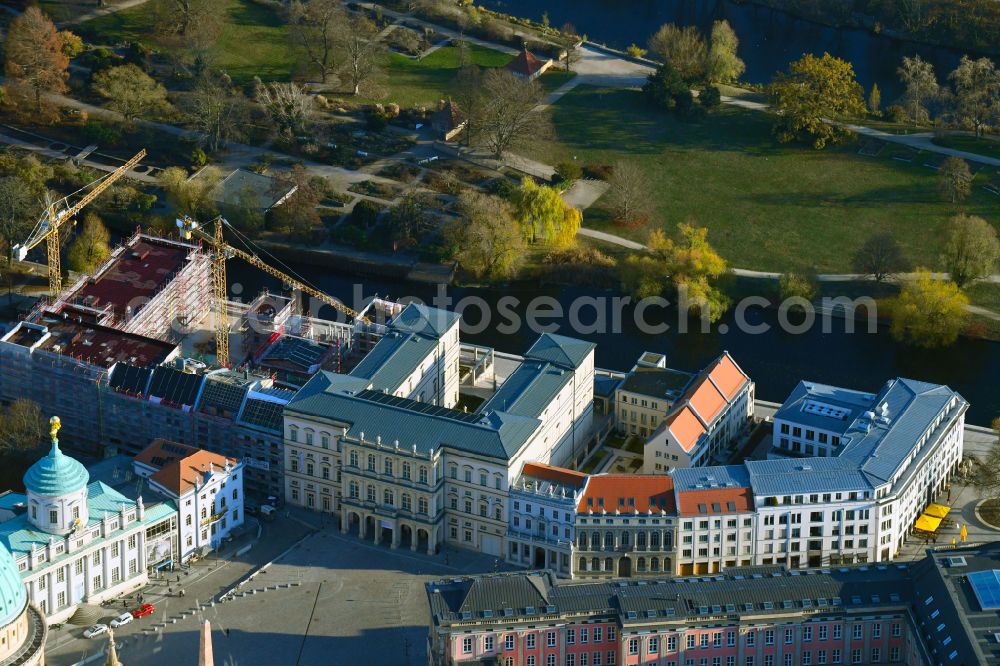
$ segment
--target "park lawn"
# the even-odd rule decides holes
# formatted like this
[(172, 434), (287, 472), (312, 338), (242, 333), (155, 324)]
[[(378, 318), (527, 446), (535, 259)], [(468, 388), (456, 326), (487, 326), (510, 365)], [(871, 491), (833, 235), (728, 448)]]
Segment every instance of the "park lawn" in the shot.
[[(455, 46), (446, 46), (436, 50), (420, 60), (407, 58), (397, 53), (389, 53), (386, 69), (385, 86), (387, 90), (382, 102), (394, 102), (405, 108), (419, 106), (432, 106), (438, 101), (455, 95), (457, 90), (457, 77), (460, 66), (459, 48)], [(505, 66), (513, 57), (505, 53), (471, 44), (468, 48), (472, 62), (482, 68), (493, 68)]]
[(709, 228), (709, 240), (734, 267), (779, 271), (816, 269), (821, 272), (849, 272), (853, 253), (872, 233), (885, 230), (893, 232), (915, 264), (936, 266), (944, 223), (957, 211), (981, 215), (996, 223), (996, 199), (977, 186), (968, 200), (957, 206), (941, 201), (935, 172), (918, 164), (919, 159), (907, 164), (882, 157), (868, 158), (857, 155), (857, 144), (817, 151), (807, 147), (776, 144), (771, 135), (771, 117), (765, 113), (724, 106), (699, 123), (685, 123), (647, 106), (639, 92), (580, 86), (563, 96), (552, 108), (553, 137), (530, 142), (519, 150), (550, 165), (576, 157), (579, 162), (611, 164), (620, 159), (638, 160), (650, 177), (655, 221), (643, 229), (623, 229), (613, 224), (602, 200), (584, 215), (584, 225), (644, 242), (651, 228), (660, 226), (672, 234), (680, 222), (693, 221)]
[(1000, 138), (978, 137), (970, 135), (946, 135), (932, 139), (935, 144), (954, 149), (978, 154), (989, 157), (1000, 159)]
[[(257, 75), (264, 81), (286, 81), (291, 78), (296, 58), (289, 46), (288, 28), (277, 12), (270, 8), (247, 0), (226, 0), (225, 16), (221, 34), (211, 47), (208, 56), (212, 66), (225, 70), (238, 85), (249, 85)], [(92, 43), (111, 44), (137, 40), (148, 43), (153, 32), (153, 18), (147, 7), (140, 6), (91, 20), (76, 28), (83, 37)]]
[(563, 69), (550, 68), (537, 79), (545, 93), (550, 93), (556, 90), (571, 80), (576, 76), (576, 72), (570, 71)]

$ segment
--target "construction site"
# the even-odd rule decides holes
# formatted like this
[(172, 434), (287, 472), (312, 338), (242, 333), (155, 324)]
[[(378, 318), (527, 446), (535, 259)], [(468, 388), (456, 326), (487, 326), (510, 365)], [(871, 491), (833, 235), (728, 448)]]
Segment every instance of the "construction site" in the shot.
[[(96, 457), (137, 453), (158, 437), (205, 448), (246, 461), (248, 490), (271, 496), (281, 491), (282, 409), (297, 388), (320, 369), (347, 373), (382, 338), (385, 321), (399, 312), (399, 304), (377, 299), (344, 323), (302, 315), (299, 290), (287, 295), (262, 292), (248, 302), (218, 297), (219, 263), (229, 257), (199, 241), (172, 239), (137, 233), (123, 242), (97, 270), (38, 304), (0, 339), (0, 404), (24, 398), (37, 402), (46, 414), (59, 414), (65, 424), (65, 442), (74, 449)], [(217, 353), (220, 336), (225, 336), (225, 359)]]

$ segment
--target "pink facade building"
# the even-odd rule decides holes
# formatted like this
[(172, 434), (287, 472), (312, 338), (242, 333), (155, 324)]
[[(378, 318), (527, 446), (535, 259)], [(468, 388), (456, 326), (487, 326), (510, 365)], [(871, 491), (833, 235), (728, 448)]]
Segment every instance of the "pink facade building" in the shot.
[[(1000, 543), (984, 548), (935, 553), (916, 563), (799, 570), (760, 566), (726, 569), (722, 573), (698, 577), (578, 582), (558, 581), (549, 571), (488, 575), (444, 580), (427, 584), (430, 608), (429, 665), (486, 664), (501, 666), (806, 666), (899, 664), (937, 666), (973, 666), (1000, 657), (1000, 646), (991, 651), (993, 635), (979, 641), (981, 631), (1000, 631)], [(976, 579), (983, 590), (964, 590)], [(997, 607), (989, 608), (991, 591), (995, 592)]]

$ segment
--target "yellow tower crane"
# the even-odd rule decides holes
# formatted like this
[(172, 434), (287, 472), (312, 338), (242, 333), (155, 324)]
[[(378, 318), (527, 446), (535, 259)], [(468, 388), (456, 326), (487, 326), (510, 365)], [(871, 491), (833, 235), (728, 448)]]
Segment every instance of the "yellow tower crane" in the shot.
[(321, 301), (350, 317), (367, 323), (371, 321), (338, 300), (271, 266), (252, 253), (241, 250), (230, 245), (225, 241), (222, 229), (230, 224), (222, 217), (215, 218), (214, 233), (209, 234), (192, 218), (186, 216), (176, 222), (182, 236), (188, 240), (195, 236), (213, 246), (212, 268), (213, 297), (216, 320), (216, 339), (217, 361), (220, 366), (228, 367), (230, 363), (229, 352), (229, 335), (228, 314), (226, 310), (227, 293), (226, 260), (232, 257), (239, 258), (268, 274), (278, 278), (292, 287)]
[(50, 298), (57, 298), (62, 290), (59, 231), (62, 224), (74, 216), (141, 161), (147, 151), (143, 149), (121, 167), (84, 187), (79, 192), (88, 191), (74, 204), (70, 205), (68, 197), (50, 205), (40, 219), (31, 235), (25, 243), (14, 246), (13, 253), (17, 260), (23, 261), (29, 252), (43, 241), (47, 242), (47, 260)]

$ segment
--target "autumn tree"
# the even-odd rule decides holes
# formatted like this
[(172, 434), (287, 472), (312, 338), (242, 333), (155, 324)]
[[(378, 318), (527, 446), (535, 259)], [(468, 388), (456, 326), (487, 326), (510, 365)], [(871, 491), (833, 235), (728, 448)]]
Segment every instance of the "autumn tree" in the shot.
[(986, 128), (1000, 120), (1000, 72), (992, 60), (986, 57), (975, 59), (963, 56), (958, 66), (948, 77), (954, 91), (954, 116), (959, 123), (973, 128), (979, 137)]
[(8, 406), (0, 409), (0, 452), (7, 454), (18, 454), (26, 457), (34, 453), (45, 444), (48, 429), (46, 421), (39, 406), (31, 400), (22, 398), (16, 400)]
[(92, 89), (99, 95), (108, 100), (108, 107), (122, 115), (128, 124), (140, 117), (161, 114), (170, 108), (165, 88), (136, 65), (130, 64), (104, 69), (94, 75), (92, 81)]
[(707, 59), (707, 77), (709, 81), (717, 83), (730, 83), (738, 80), (745, 70), (745, 63), (738, 56), (739, 39), (728, 21), (722, 20), (713, 22)]
[(275, 133), (280, 137), (290, 139), (304, 134), (314, 111), (313, 99), (298, 84), (291, 82), (287, 83), (273, 82), (264, 85), (258, 81), (255, 87), (255, 99), (265, 110)]
[(660, 295), (669, 284), (677, 291), (680, 304), (714, 322), (722, 316), (729, 305), (729, 298), (712, 283), (728, 270), (725, 262), (707, 242), (707, 229), (697, 227), (687, 223), (682, 223), (677, 226), (678, 240), (670, 239), (659, 229), (652, 231), (647, 242), (647, 253), (630, 255), (623, 264), (621, 274), (623, 288), (637, 298), (645, 298)]
[(608, 183), (609, 187), (605, 196), (615, 222), (621, 226), (630, 227), (640, 226), (648, 222), (652, 207), (652, 185), (648, 176), (643, 168), (634, 161), (620, 160), (614, 164)]
[(383, 70), (382, 58), (383, 52), (375, 38), (378, 31), (375, 25), (364, 15), (351, 15), (344, 24), (339, 33), (338, 42), (343, 55), (343, 79), (348, 85), (353, 95), (359, 95), (363, 86), (370, 87), (381, 74)]
[(230, 141), (239, 140), (244, 136), (249, 119), (249, 111), (248, 102), (241, 92), (233, 87), (226, 77), (210, 74), (202, 77), (191, 94), (185, 97), (183, 108), (189, 125), (203, 135), (205, 144), (210, 151), (216, 151)]
[(12, 270), (13, 258), (13, 246), (23, 242), (34, 226), (40, 203), (33, 195), (30, 187), (19, 176), (2, 176), (0, 180), (0, 244), (5, 260), (5, 266), (2, 272), (5, 278), (8, 294), (8, 305), (11, 301), (14, 274)]
[(156, 0), (150, 9), (159, 33), (166, 38), (179, 37), (185, 40), (210, 38), (212, 34), (217, 33), (220, 22), (220, 13), (225, 10), (222, 0)]
[(971, 194), (971, 184), (973, 175), (967, 162), (958, 156), (949, 156), (943, 160), (938, 172), (940, 190), (944, 198), (952, 203), (963, 200)]
[(212, 218), (218, 213), (216, 204), (211, 195), (221, 181), (221, 174), (217, 168), (209, 166), (202, 169), (196, 176), (189, 178), (186, 171), (179, 167), (171, 167), (163, 170), (158, 179), (158, 185), (164, 190), (168, 202), (178, 215), (187, 215), (199, 220), (206, 220)]
[(560, 249), (572, 244), (582, 218), (578, 211), (570, 206), (564, 201), (559, 191), (555, 188), (538, 184), (532, 179), (525, 176), (513, 199), (514, 214), (527, 243), (533, 243), (540, 240), (546, 241)]
[(893, 275), (910, 269), (910, 265), (903, 253), (901, 246), (891, 232), (881, 232), (870, 236), (855, 253), (853, 259), (853, 266), (855, 271), (863, 275), (870, 275), (878, 282), (882, 282)]
[(981, 217), (962, 214), (952, 217), (947, 227), (943, 258), (945, 266), (955, 284), (963, 288), (975, 281), (986, 278), (995, 272), (1000, 255), (1000, 241), (993, 226)]
[(320, 76), (322, 83), (327, 83), (337, 71), (339, 64), (339, 40), (347, 20), (347, 16), (339, 0), (309, 0), (305, 2), (293, 0), (288, 9), (288, 20), (290, 27), (290, 37), (294, 45), (300, 49), (309, 65)]
[(954, 282), (935, 279), (927, 269), (920, 269), (915, 279), (906, 281), (899, 295), (891, 304), (892, 323), (891, 332), (896, 339), (920, 347), (930, 348), (946, 346), (955, 342), (965, 322), (967, 315), (968, 299)]
[(533, 114), (532, 110), (541, 102), (543, 95), (542, 89), (536, 80), (529, 81), (518, 77), (502, 68), (488, 70), (483, 77), (483, 94), (484, 102), (479, 124), (479, 131), (488, 148), (496, 159), (500, 159), (507, 150), (531, 137), (537, 138), (544, 129), (544, 119), (541, 114)]
[(110, 256), (110, 234), (98, 216), (93, 213), (86, 213), (81, 228), (69, 248), (67, 255), (67, 261), (70, 269), (78, 272), (90, 274)]
[(474, 275), (494, 279), (501, 279), (513, 276), (524, 260), (524, 239), (508, 202), (498, 197), (473, 190), (466, 190), (459, 196), (458, 207), (459, 217), (447, 223), (444, 229), (444, 236), (447, 243), (454, 248), (454, 257), (462, 267)]
[(994, 432), (995, 439), (984, 457), (980, 457), (973, 483), (980, 493), (988, 497), (995, 497), (1000, 495), (1000, 417), (994, 419), (991, 425)]
[(36, 6), (31, 6), (11, 21), (4, 46), (5, 64), (5, 76), (16, 86), (20, 86), (33, 90), (36, 110), (41, 111), (41, 97), (43, 92), (60, 93), (66, 90), (67, 71), (69, 61), (63, 50), (65, 42), (50, 19)]
[(665, 62), (670, 63), (685, 80), (690, 82), (703, 78), (706, 72), (708, 48), (704, 39), (696, 27), (692, 26), (680, 27), (671, 23), (663, 25), (648, 41), (649, 51), (656, 54)]
[(788, 72), (779, 74), (770, 86), (778, 112), (774, 129), (776, 135), (780, 142), (809, 141), (817, 149), (822, 149), (829, 142), (835, 142), (850, 136), (850, 132), (827, 121), (862, 116), (866, 111), (863, 90), (856, 80), (852, 64), (825, 53), (821, 58), (808, 53), (790, 65)]
[(873, 83), (872, 86), (868, 101), (868, 110), (872, 115), (877, 117), (881, 115), (881, 93), (877, 83)]
[(819, 292), (819, 286), (814, 276), (793, 272), (784, 273), (779, 276), (778, 287), (779, 295), (782, 300), (786, 300), (792, 298), (804, 299), (808, 301), (814, 300)]
[(928, 122), (930, 117), (928, 104), (938, 98), (940, 89), (932, 64), (922, 59), (918, 54), (912, 57), (904, 57), (901, 65), (897, 70), (900, 80), (904, 87), (904, 91), (898, 103), (906, 109), (909, 116), (914, 125)]

